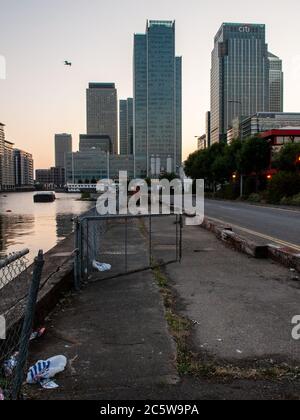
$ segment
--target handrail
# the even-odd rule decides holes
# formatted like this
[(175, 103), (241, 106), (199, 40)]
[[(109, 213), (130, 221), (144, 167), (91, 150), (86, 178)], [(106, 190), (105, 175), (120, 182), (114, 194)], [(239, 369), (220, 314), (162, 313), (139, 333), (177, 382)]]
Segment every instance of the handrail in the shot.
[(4, 259), (0, 260), (0, 269), (2, 269), (6, 267), (10, 264), (22, 258), (28, 254), (30, 253), (29, 249), (24, 249), (24, 250), (17, 252), (13, 253)]

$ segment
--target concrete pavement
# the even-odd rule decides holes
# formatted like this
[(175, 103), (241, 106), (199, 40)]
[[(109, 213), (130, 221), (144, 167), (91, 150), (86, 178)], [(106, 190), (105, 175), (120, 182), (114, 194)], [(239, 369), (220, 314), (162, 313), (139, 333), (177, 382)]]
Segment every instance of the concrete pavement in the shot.
[[(210, 233), (198, 227), (184, 228), (183, 259), (181, 264), (169, 265), (162, 274), (168, 279), (167, 286), (172, 294), (177, 315), (192, 320), (193, 327), (188, 333), (188, 350), (205, 366), (214, 363), (221, 367), (236, 366), (240, 369), (239, 379), (214, 376), (209, 380), (200, 374), (180, 376), (177, 370), (175, 341), (168, 324), (162, 296), (154, 274), (150, 270), (89, 284), (81, 293), (67, 296), (47, 322), (48, 333), (40, 340), (32, 344), (30, 358), (32, 362), (58, 354), (65, 354), (69, 361), (67, 370), (56, 379), (60, 386), (59, 391), (43, 391), (37, 386), (28, 388), (28, 396), (39, 399), (199, 399), (244, 399), (299, 398), (299, 377), (292, 380), (274, 376), (274, 380), (262, 377), (258, 380), (245, 377), (242, 369), (267, 367), (275, 370), (283, 362), (294, 371), (300, 362), (300, 343), (291, 339), (292, 317), (300, 312), (299, 303), (300, 291), (299, 284), (291, 281), (289, 270), (269, 261), (255, 260), (228, 248)], [(165, 220), (161, 219), (161, 230), (158, 225), (154, 235), (156, 244), (162, 243), (164, 249), (169, 248), (171, 236), (166, 230)], [(141, 229), (134, 229), (136, 255), (140, 255), (143, 248), (146, 253), (148, 248), (140, 245), (146, 241)], [(114, 229), (112, 235), (119, 235)]]
[(231, 362), (255, 361), (260, 360), (266, 362), (272, 360), (275, 364), (284, 361), (294, 366), (300, 365), (300, 343), (292, 339), (291, 334), (292, 328), (291, 321), (294, 315), (300, 312), (300, 284), (291, 280), (291, 274), (289, 270), (269, 260), (256, 260), (227, 248), (211, 233), (196, 227), (189, 227), (184, 230), (184, 247), (183, 252), (184, 258), (182, 264), (171, 265), (167, 267), (166, 271), (183, 305), (182, 314), (192, 320), (197, 321), (194, 330), (194, 345), (197, 350), (214, 358)]

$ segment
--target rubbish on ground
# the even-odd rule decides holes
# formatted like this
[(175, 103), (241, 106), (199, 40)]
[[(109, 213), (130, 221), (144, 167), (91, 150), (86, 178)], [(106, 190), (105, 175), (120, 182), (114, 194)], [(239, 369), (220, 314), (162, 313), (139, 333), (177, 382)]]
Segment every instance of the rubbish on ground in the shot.
[(300, 279), (300, 278), (297, 273), (296, 269), (292, 268), (290, 268), (291, 276), (291, 280), (295, 281), (299, 281)]
[(238, 354), (242, 354), (243, 352), (240, 350), (236, 350)]
[(73, 366), (73, 363), (78, 359), (78, 355), (77, 354), (74, 358), (69, 360), (69, 368), (71, 372), (72, 375), (75, 375), (76, 374), (76, 370)]
[(0, 387), (0, 401), (4, 401), (5, 400), (3, 391)]
[(198, 321), (194, 320), (192, 321), (193, 325), (200, 325), (200, 323)]
[(3, 363), (3, 368), (5, 377), (7, 378), (12, 376), (15, 369), (17, 365), (18, 359), (17, 361), (18, 355), (20, 353), (16, 352), (8, 359)]
[(203, 217), (202, 217), (198, 215), (195, 216), (194, 214), (193, 216), (185, 215), (187, 216), (185, 220), (186, 227), (187, 226), (197, 226), (201, 225), (203, 221)]
[(64, 371), (66, 367), (67, 363), (67, 358), (64, 356), (56, 356), (44, 361), (39, 361), (33, 366), (29, 370), (27, 376), (27, 383), (32, 384), (41, 383), (42, 380), (46, 379), (50, 379), (59, 373)]
[(44, 379), (40, 381), (40, 385), (41, 385), (43, 389), (50, 390), (59, 388), (59, 385), (55, 382), (51, 380), (48, 379)]
[(110, 271), (112, 267), (110, 264), (103, 263), (97, 262), (95, 259), (92, 264), (93, 268), (94, 268), (100, 272)]
[(218, 342), (222, 342), (224, 340), (221, 339), (217, 339)]
[(30, 339), (30, 341), (32, 341), (43, 336), (45, 334), (46, 330), (46, 328), (42, 327), (44, 328), (40, 328), (33, 332), (32, 333)]

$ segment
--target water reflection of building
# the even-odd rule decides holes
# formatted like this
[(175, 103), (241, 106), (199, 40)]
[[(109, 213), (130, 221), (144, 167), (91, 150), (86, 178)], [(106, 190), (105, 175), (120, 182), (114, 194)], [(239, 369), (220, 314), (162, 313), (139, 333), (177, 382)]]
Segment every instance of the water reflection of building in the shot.
[(72, 233), (73, 229), (73, 223), (74, 225), (73, 219), (74, 215), (70, 213), (66, 214), (57, 214), (56, 217), (56, 229), (57, 239), (61, 239), (65, 238)]
[(15, 215), (11, 214), (7, 215), (0, 214), (0, 255), (2, 257), (8, 253), (26, 248), (22, 243), (22, 236), (28, 236), (28, 234), (34, 230), (35, 219), (34, 215)]

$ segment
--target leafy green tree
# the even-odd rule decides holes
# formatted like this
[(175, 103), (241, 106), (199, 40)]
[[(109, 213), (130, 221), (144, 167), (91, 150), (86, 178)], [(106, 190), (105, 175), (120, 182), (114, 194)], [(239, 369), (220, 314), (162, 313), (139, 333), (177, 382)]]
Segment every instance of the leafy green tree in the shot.
[(254, 136), (242, 142), (242, 146), (238, 154), (237, 163), (238, 168), (241, 173), (246, 175), (250, 175), (254, 172), (257, 176), (261, 174), (261, 172), (269, 168), (270, 164), (271, 150), (270, 146), (266, 140), (259, 137)]
[(300, 193), (300, 174), (293, 172), (289, 172), (281, 171), (276, 174), (272, 179), (269, 184), (268, 189), (268, 198), (271, 203), (280, 203), (281, 199), (285, 197), (289, 198), (296, 195)]
[(276, 168), (283, 171), (292, 171), (290, 172), (296, 171), (300, 167), (298, 159), (299, 159), (300, 155), (300, 143), (289, 143), (284, 146), (280, 151), (276, 157), (274, 164), (275, 168)]

